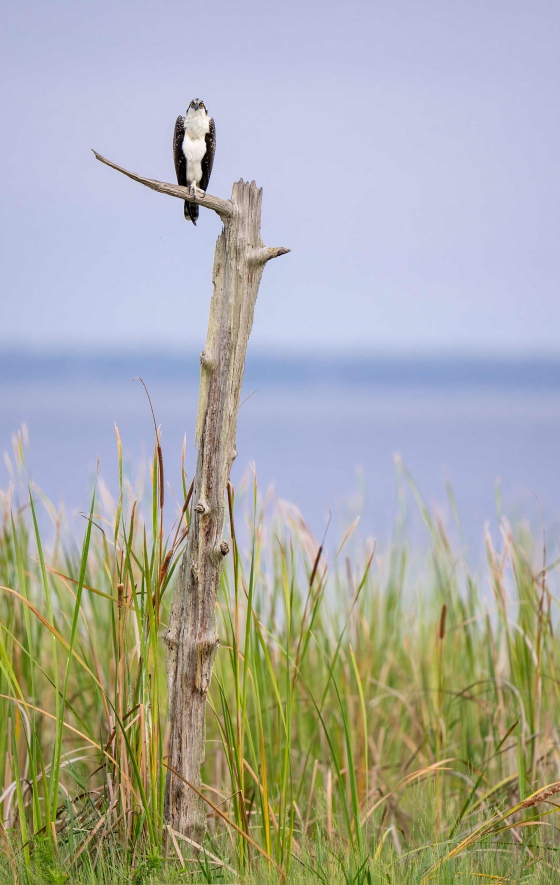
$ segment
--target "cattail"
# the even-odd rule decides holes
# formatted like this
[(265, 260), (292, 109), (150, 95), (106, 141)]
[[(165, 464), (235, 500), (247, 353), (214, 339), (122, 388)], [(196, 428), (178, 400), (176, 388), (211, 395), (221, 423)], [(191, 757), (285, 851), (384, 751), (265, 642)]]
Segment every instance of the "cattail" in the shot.
[(191, 483), (184, 503), (182, 509), (181, 513), (181, 517), (183, 517), (187, 510), (193, 493), (194, 487), (194, 478)]
[(309, 587), (312, 588), (313, 584), (316, 574), (320, 561), (323, 549), (323, 545), (321, 544), (318, 549), (314, 563), (312, 571), (309, 582)]
[(445, 638), (445, 631), (446, 621), (447, 607), (445, 603), (442, 607), (440, 620), (439, 631), (439, 639), (442, 640)]
[(159, 576), (159, 587), (161, 588), (166, 577), (173, 555), (173, 549), (170, 549), (167, 553), (161, 566)]

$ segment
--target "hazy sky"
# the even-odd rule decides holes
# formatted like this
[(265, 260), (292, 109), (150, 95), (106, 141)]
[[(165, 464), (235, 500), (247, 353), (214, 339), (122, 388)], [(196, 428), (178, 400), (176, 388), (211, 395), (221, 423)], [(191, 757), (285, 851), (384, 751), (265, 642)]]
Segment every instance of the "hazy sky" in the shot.
[(205, 334), (213, 250), (220, 222), (203, 209), (197, 229), (183, 221), (181, 202), (151, 192), (96, 162), (90, 147), (132, 170), (160, 179), (174, 181), (171, 141), (175, 118), (195, 96), (203, 97), (216, 121), (217, 150), (210, 192), (228, 198), (234, 179), (254, 179), (264, 188), (263, 235), (267, 245), (288, 245), (293, 252), (266, 267), (258, 302), (252, 347), (336, 349), (376, 352), (445, 351), (558, 352), (560, 335), (560, 3), (555, 0), (385, 0), (333, 2), (240, 0), (192, 2), (129, 0), (3, 1), (0, 45), (2, 278), (0, 338), (4, 345), (162, 347), (202, 345)]

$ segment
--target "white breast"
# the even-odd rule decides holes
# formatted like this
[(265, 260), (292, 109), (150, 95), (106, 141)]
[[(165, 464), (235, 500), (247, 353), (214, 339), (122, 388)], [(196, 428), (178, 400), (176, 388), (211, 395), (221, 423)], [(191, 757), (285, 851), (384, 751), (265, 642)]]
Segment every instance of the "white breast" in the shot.
[(190, 108), (185, 118), (185, 133), (183, 141), (183, 152), (187, 162), (187, 181), (189, 185), (194, 184), (198, 185), (202, 177), (201, 162), (206, 152), (205, 136), (209, 131), (209, 119), (207, 113), (202, 108), (195, 112)]

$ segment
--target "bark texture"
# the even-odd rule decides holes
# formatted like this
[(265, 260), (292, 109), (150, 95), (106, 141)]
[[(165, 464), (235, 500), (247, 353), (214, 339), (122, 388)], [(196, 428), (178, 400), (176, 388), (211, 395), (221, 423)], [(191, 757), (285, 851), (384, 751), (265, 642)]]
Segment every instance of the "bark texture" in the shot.
[(168, 769), (165, 802), (165, 816), (172, 828), (201, 843), (206, 827), (206, 818), (202, 800), (184, 781), (201, 790), (201, 767), (204, 760), (206, 699), (219, 642), (216, 627), (216, 602), (221, 566), (228, 549), (223, 537), (226, 489), (236, 452), (236, 427), (247, 347), (259, 285), (266, 261), (289, 250), (265, 248), (260, 237), (262, 190), (241, 180), (234, 185), (231, 202), (234, 210), (224, 219), (224, 228), (217, 241), (213, 273), (213, 289), (206, 345), (201, 357), (201, 382), (196, 434), (198, 453), (194, 485), (192, 517), (187, 543), (174, 593), (169, 627), (166, 633), (170, 734), (168, 766), (182, 776), (183, 781)]
[(193, 197), (193, 191), (189, 188), (178, 185), (151, 179), (129, 171), (109, 160), (93, 150), (96, 159), (115, 170), (157, 192), (166, 194), (213, 210), (224, 219), (232, 213), (233, 209), (230, 201), (226, 201), (206, 193), (196, 188), (196, 193)]
[(165, 800), (165, 820), (173, 830), (200, 844), (206, 828), (205, 806), (195, 790), (201, 790), (201, 768), (205, 754), (205, 730), (206, 700), (219, 643), (216, 626), (216, 600), (221, 567), (229, 548), (223, 537), (226, 491), (232, 464), (236, 456), (236, 427), (247, 347), (259, 286), (265, 262), (291, 250), (264, 246), (260, 236), (262, 190), (242, 180), (234, 184), (231, 199), (226, 201), (202, 192), (140, 176), (117, 165), (93, 151), (98, 160), (151, 189), (214, 210), (225, 224), (216, 244), (213, 274), (213, 288), (206, 345), (201, 357), (201, 381), (196, 436), (198, 448), (189, 534), (173, 596), (169, 626), (164, 638), (167, 646), (167, 670), (170, 735)]

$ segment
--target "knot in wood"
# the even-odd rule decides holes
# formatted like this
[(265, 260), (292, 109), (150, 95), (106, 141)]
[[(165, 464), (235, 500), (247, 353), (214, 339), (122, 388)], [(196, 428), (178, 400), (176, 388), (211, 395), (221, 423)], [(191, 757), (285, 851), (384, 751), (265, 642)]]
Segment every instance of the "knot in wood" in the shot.
[(178, 640), (172, 631), (171, 627), (165, 631), (163, 635), (163, 639), (166, 644), (170, 649), (178, 647), (179, 643)]
[(221, 554), (225, 557), (229, 552), (229, 547), (228, 543), (224, 540), (220, 543), (219, 547)]
[(207, 353), (204, 349), (200, 355), (200, 359), (201, 367), (206, 370), (210, 371), (215, 368), (215, 363)]
[(207, 504), (203, 500), (199, 500), (199, 501), (195, 507), (195, 512), (199, 514), (204, 515), (209, 513), (209, 508)]
[(219, 644), (219, 639), (216, 633), (200, 637), (196, 646), (196, 653), (197, 657), (194, 684), (195, 688), (203, 695), (206, 696), (210, 685), (214, 660), (216, 656)]

